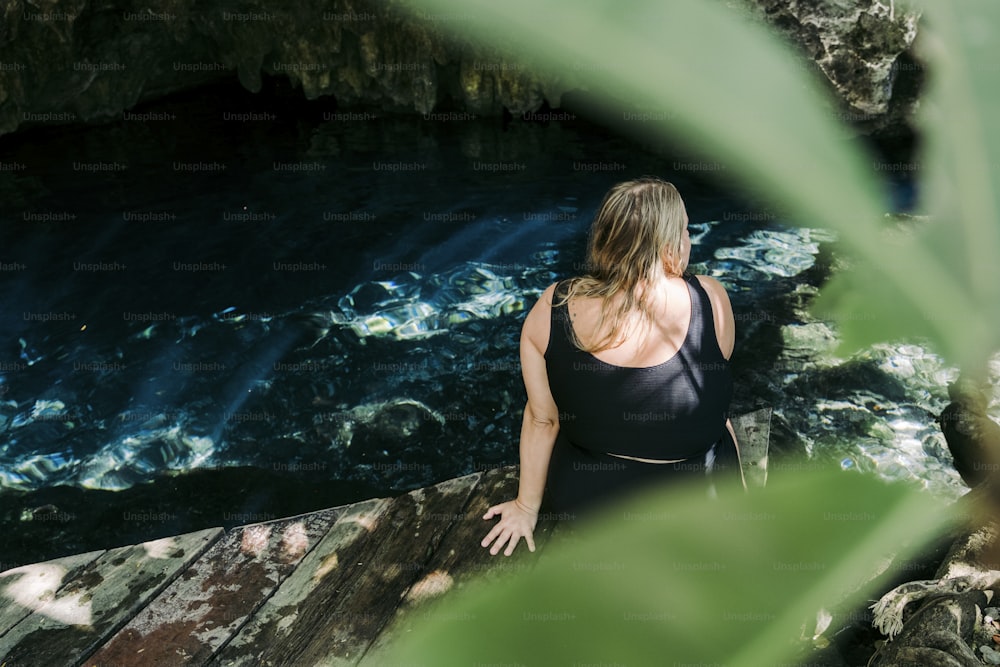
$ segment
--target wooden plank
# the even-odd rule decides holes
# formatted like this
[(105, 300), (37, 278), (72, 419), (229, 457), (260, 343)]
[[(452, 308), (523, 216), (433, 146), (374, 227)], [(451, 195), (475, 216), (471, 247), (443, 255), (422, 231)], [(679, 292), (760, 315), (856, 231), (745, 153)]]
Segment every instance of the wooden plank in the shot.
[(172, 581), (175, 576), (203, 553), (223, 532), (220, 527), (108, 551), (78, 571), (77, 575), (66, 582), (44, 606), (15, 626), (0, 639), (0, 664), (60, 666), (76, 667)]
[(103, 554), (105, 550), (99, 550), (76, 555), (10, 569), (0, 573), (0, 637), (32, 613), (40, 609), (52, 599), (65, 582), (73, 579), (79, 575), (80, 571)]
[[(473, 490), (466, 507), (430, 559), (416, 582), (405, 591), (402, 603), (385, 629), (377, 636), (359, 664), (365, 666), (376, 667), (385, 664), (388, 658), (387, 651), (395, 639), (411, 631), (414, 625), (430, 613), (438, 614), (445, 613), (438, 609), (432, 611), (429, 603), (454, 590), (458, 590), (475, 580), (496, 580), (530, 570), (538, 562), (538, 557), (558, 524), (555, 517), (542, 513), (534, 532), (536, 553), (530, 552), (522, 541), (509, 558), (501, 554), (491, 556), (488, 549), (481, 546), (481, 542), (495, 521), (484, 521), (482, 516), (490, 506), (516, 497), (518, 488), (519, 466), (512, 465), (486, 471)], [(460, 631), (463, 618), (459, 613), (447, 618), (456, 621), (456, 631)]]
[[(517, 491), (518, 467), (511, 466), (502, 469), (481, 482), (469, 504), (466, 518), (450, 532), (428, 566), (428, 571), (432, 573), (436, 571), (450, 575), (448, 589), (458, 589), (475, 577), (476, 572), (482, 573), (484, 579), (496, 579), (508, 572), (513, 573), (532, 568), (547, 555), (545, 550), (580, 539), (573, 529), (575, 523), (572, 516), (559, 519), (551, 516), (543, 517), (535, 531), (537, 554), (532, 554), (521, 546), (510, 559), (498, 560), (503, 557), (490, 557), (487, 551), (478, 546), (486, 531), (481, 516), (490, 505), (515, 496)], [(424, 601), (439, 596), (427, 594), (436, 588), (428, 585), (435, 578), (429, 576), (427, 582), (419, 582), (411, 588), (391, 625), (380, 634), (369, 651), (359, 663), (364, 667), (386, 664), (388, 646), (398, 637), (412, 629), (421, 616), (420, 608)], [(765, 408), (734, 419), (734, 428), (741, 443), (748, 441), (754, 443), (766, 458), (770, 408)], [(446, 607), (429, 613), (444, 614), (447, 620), (455, 621), (455, 632), (461, 632), (461, 621), (466, 620), (457, 615), (449, 616)], [(760, 461), (759, 457), (750, 461)]]
[(239, 629), (318, 543), (344, 511), (342, 507), (296, 517), (235, 528), (217, 542), (86, 662), (86, 666), (113, 665), (120, 667), (136, 667), (182, 665), (204, 665)]
[[(456, 516), (456, 522), (447, 533), (425, 568), (425, 573), (432, 575), (446, 573), (453, 583), (453, 588), (460, 588), (469, 580), (483, 576), (492, 579), (511, 573), (522, 572), (535, 566), (536, 558), (522, 540), (509, 558), (500, 554), (492, 556), (487, 548), (481, 547), (481, 542), (497, 520), (485, 521), (482, 517), (490, 506), (515, 498), (518, 490), (519, 466), (512, 465), (486, 471), (473, 489), (464, 511)], [(534, 532), (536, 554), (542, 549), (558, 523), (550, 513), (541, 513)], [(431, 591), (423, 591), (419, 580), (403, 599), (407, 606), (428, 599)]]
[(772, 408), (767, 407), (733, 417), (731, 421), (740, 449), (741, 464), (748, 489), (761, 488), (765, 486), (767, 477), (770, 424)]
[(361, 539), (352, 540), (351, 549), (334, 553), (336, 566), (326, 565), (326, 573), (302, 564), (269, 601), (267, 616), (260, 613), (251, 621), (252, 631), (241, 633), (222, 651), (214, 665), (332, 665), (355, 664), (374, 638), (391, 617), (405, 592), (422, 572), (444, 535), (464, 508), (472, 488), (481, 476), (477, 473), (414, 491), (391, 500), (375, 519), (370, 532)]
[[(510, 559), (500, 556), (492, 557), (479, 544), (488, 529), (481, 518), (487, 507), (517, 495), (518, 466), (511, 466), (486, 473), (477, 487), (461, 520), (448, 534), (429, 563), (421, 579), (408, 589), (404, 600), (391, 623), (380, 633), (360, 662), (361, 667), (373, 667), (386, 664), (390, 646), (395, 639), (413, 630), (415, 625), (428, 614), (445, 615), (446, 620), (454, 623), (456, 633), (461, 633), (464, 619), (458, 614), (449, 615), (447, 608), (431, 607), (425, 602), (439, 597), (445, 592), (458, 589), (479, 574), (481, 579), (496, 579), (506, 574), (531, 569), (545, 555), (541, 553), (532, 554), (521, 544)], [(734, 417), (732, 422), (741, 450), (741, 462), (749, 488), (763, 487), (766, 482), (768, 445), (771, 408), (764, 408)], [(543, 545), (555, 547), (578, 539), (573, 529), (573, 520), (557, 521), (555, 517), (544, 517), (535, 530), (536, 547), (543, 552)]]
[(267, 662), (262, 657), (271, 643), (281, 641), (288, 636), (292, 624), (297, 622), (298, 609), (307, 603), (317, 584), (328, 578), (332, 579), (342, 576), (339, 572), (355, 568), (361, 544), (370, 539), (372, 530), (383, 518), (392, 501), (382, 498), (377, 498), (346, 506), (331, 529), (300, 563), (265, 603), (209, 664), (230, 666), (244, 665), (288, 664), (279, 657)]

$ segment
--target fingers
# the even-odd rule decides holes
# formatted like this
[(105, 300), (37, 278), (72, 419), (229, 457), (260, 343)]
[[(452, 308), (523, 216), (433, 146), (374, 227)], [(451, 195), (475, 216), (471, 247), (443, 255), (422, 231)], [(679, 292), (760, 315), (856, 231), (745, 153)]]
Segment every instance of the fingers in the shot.
[[(506, 511), (513, 502), (507, 502), (489, 507), (482, 519), (487, 520), (499, 515), (502, 519), (488, 532), (481, 542), (482, 548), (490, 547), (490, 555), (497, 555), (506, 544), (504, 556), (510, 556), (523, 536), (530, 552), (536, 551), (531, 528), (524, 525), (518, 521), (520, 514), (516, 512), (508, 515)], [(515, 502), (514, 507), (518, 507)]]
[(505, 555), (509, 556), (515, 547), (518, 540), (518, 535), (508, 526), (499, 523), (487, 537), (491, 539), (495, 533), (497, 536), (490, 550), (490, 554), (496, 556), (506, 543), (508, 546)]
[(496, 555), (510, 539), (511, 534), (509, 530), (504, 530), (496, 540), (490, 550), (490, 555)]
[[(530, 551), (534, 552), (534, 545), (533, 540), (530, 534), (508, 528), (504, 528), (499, 534), (490, 551), (491, 555), (497, 555), (506, 543), (505, 556), (510, 556), (514, 551), (522, 536), (529, 547)], [(483, 546), (486, 546), (488, 539), (492, 539), (493, 531), (484, 542)]]
[(507, 557), (511, 556), (516, 546), (520, 540), (521, 535), (513, 535), (510, 540), (507, 548), (503, 554)]
[[(509, 541), (509, 536), (505, 536), (500, 538), (490, 550), (490, 554), (494, 556), (499, 553), (505, 542)], [(511, 555), (508, 552), (507, 555)], [(510, 542), (513, 544), (513, 541)]]
[(502, 533), (503, 527), (499, 524), (495, 525), (481, 542), (481, 547), (486, 547), (496, 538)]

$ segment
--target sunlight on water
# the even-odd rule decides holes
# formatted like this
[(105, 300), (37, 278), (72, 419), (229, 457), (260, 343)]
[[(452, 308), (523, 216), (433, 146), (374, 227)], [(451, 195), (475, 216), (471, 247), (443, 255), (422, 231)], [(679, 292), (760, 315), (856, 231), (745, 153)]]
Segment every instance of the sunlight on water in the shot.
[(909, 343), (875, 345), (849, 359), (839, 359), (831, 353), (836, 341), (836, 328), (831, 322), (783, 326), (786, 345), (780, 364), (789, 371), (781, 382), (790, 399), (776, 411), (800, 436), (811, 455), (841, 460), (842, 467), (861, 469), (889, 480), (914, 482), (936, 493), (953, 498), (963, 494), (967, 489), (954, 469), (945, 439), (934, 419), (948, 403), (947, 385), (958, 377), (957, 369), (946, 365), (941, 358), (924, 347)]
[(159, 472), (197, 468), (209, 461), (215, 452), (214, 444), (209, 437), (188, 435), (178, 424), (167, 427), (142, 431), (106, 445), (79, 467), (77, 484), (85, 488), (112, 490), (121, 490), (146, 480)]
[[(166, 471), (225, 465), (289, 466), (289, 461), (321, 461), (331, 477), (415, 486), (515, 456), (522, 390), (516, 342), (523, 315), (548, 283), (574, 273), (558, 241), (541, 238), (518, 265), (468, 260), (433, 274), (406, 270), (388, 279), (362, 281), (340, 293), (302, 302), (293, 312), (251, 313), (228, 305), (206, 317), (183, 315), (171, 322), (135, 323), (120, 355), (125, 360), (154, 344), (167, 345), (177, 373), (164, 373), (176, 386), (154, 385), (131, 398), (126, 409), (101, 417), (73, 390), (0, 402), (0, 487), (32, 490), (57, 483), (112, 490), (122, 490)], [(690, 224), (694, 252), (705, 260), (691, 264), (695, 271), (718, 277), (731, 292), (739, 330), (746, 336), (762, 325), (774, 326), (782, 344), (777, 361), (758, 369), (776, 413), (809, 454), (890, 479), (914, 481), (937, 493), (953, 497), (964, 491), (934, 418), (948, 402), (946, 386), (958, 373), (925, 348), (911, 343), (878, 345), (848, 360), (834, 356), (838, 328), (794, 307), (784, 323), (756, 305), (763, 297), (806, 302), (815, 289), (798, 276), (815, 265), (823, 244), (835, 239), (829, 231), (769, 224), (756, 229), (715, 220)], [(233, 350), (224, 363), (193, 361), (207, 341)], [(25, 367), (51, 353), (20, 339)], [(261, 448), (259, 442), (283, 442), (282, 447)], [(144, 387), (151, 379), (138, 374), (133, 381)], [(993, 380), (1000, 378), (1000, 362), (992, 365)], [(753, 356), (754, 349), (737, 349), (738, 354)], [(6, 399), (14, 399), (0, 375)]]
[[(207, 320), (177, 319), (176, 323), (145, 326), (131, 339), (145, 341), (165, 337), (180, 342), (235, 329), (246, 335), (248, 325), (255, 327), (256, 336), (267, 336), (271, 321), (284, 323), (308, 311), (312, 322), (325, 322), (309, 349), (340, 331), (350, 332), (361, 345), (369, 337), (401, 341), (420, 340), (447, 333), (459, 333), (471, 323), (523, 312), (554, 274), (544, 266), (558, 256), (554, 251), (544, 251), (539, 264), (531, 268), (502, 266), (470, 261), (443, 273), (426, 276), (407, 271), (390, 280), (363, 282), (341, 297), (324, 300), (337, 304), (331, 311), (309, 311), (314, 304), (303, 304), (303, 311), (267, 316), (242, 313), (229, 306)], [(210, 410), (192, 405), (171, 412), (171, 417), (136, 403), (105, 426), (122, 434), (90, 454), (76, 455), (69, 452), (24, 454), (0, 468), (0, 484), (6, 488), (33, 489), (59, 482), (97, 489), (120, 490), (147, 480), (164, 471), (190, 469), (202, 466), (247, 464), (246, 460), (231, 456), (224, 443), (198, 433), (197, 415), (219, 422)], [(328, 442), (346, 451), (360, 425), (370, 430), (374, 423), (380, 437), (406, 438), (416, 431), (386, 424), (403, 419), (416, 408), (420, 421), (444, 422), (432, 409), (413, 399), (403, 398), (381, 403), (366, 403), (332, 414), (337, 425)], [(72, 412), (62, 400), (41, 399), (9, 419), (11, 435), (43, 423), (58, 430), (72, 426)], [(416, 363), (386, 360), (369, 362), (372, 370), (389, 381), (414, 372)], [(309, 368), (332, 367), (364, 354), (361, 348), (337, 354), (335, 358), (308, 359), (298, 365)], [(221, 417), (225, 429), (240, 429), (242, 421), (254, 421), (252, 410), (244, 415), (235, 408)], [(265, 367), (249, 384), (268, 392), (273, 384), (273, 368)], [(225, 364), (184, 362), (175, 366), (201, 381), (198, 371)], [(308, 404), (294, 407), (297, 412), (313, 415), (316, 409)], [(520, 268), (518, 275), (503, 275), (493, 269)], [(19, 444), (15, 435), (3, 448), (10, 454), (11, 444)], [(504, 372), (517, 371), (513, 364), (503, 364)], [(421, 367), (430, 370), (425, 359)], [(263, 422), (274, 421), (270, 415)]]
[[(722, 261), (729, 266), (741, 277), (750, 271), (785, 277), (794, 276), (813, 266), (819, 249), (819, 242), (834, 240), (834, 235), (823, 230), (804, 228), (791, 228), (786, 230), (755, 230), (741, 240), (740, 246), (734, 247), (720, 247), (715, 250), (714, 259)], [(736, 260), (728, 262), (724, 260)]]
[(526, 290), (520, 277), (500, 276), (483, 263), (467, 263), (448, 272), (425, 278), (414, 272), (404, 273), (392, 280), (363, 283), (337, 302), (340, 312), (332, 314), (333, 322), (348, 327), (360, 338), (371, 336), (389, 336), (399, 339), (418, 339), (445, 332), (454, 326), (476, 319), (488, 319), (519, 312), (527, 308)]

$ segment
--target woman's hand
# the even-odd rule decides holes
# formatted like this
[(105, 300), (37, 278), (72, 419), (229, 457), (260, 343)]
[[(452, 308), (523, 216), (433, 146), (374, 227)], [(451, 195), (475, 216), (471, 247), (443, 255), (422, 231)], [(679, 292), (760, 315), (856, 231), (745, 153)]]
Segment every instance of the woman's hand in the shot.
[(533, 531), (538, 519), (538, 511), (523, 505), (516, 499), (490, 507), (484, 515), (484, 520), (488, 520), (498, 515), (502, 518), (492, 529), (481, 542), (481, 546), (486, 547), (493, 543), (490, 553), (495, 555), (507, 544), (504, 555), (510, 557), (522, 536), (531, 552), (536, 551), (533, 539)]

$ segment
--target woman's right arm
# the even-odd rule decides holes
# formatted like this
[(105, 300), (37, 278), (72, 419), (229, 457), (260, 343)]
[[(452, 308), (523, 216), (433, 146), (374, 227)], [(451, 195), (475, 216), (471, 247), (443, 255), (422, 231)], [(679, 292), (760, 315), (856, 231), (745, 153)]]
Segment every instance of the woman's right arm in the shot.
[(559, 428), (558, 411), (549, 387), (544, 356), (549, 337), (553, 285), (545, 290), (526, 318), (522, 330), (520, 345), (522, 374), (528, 398), (524, 411), (520, 439), (520, 479), (517, 499), (491, 507), (484, 515), (484, 520), (499, 515), (501, 519), (481, 542), (486, 547), (492, 543), (491, 554), (495, 555), (506, 545), (505, 555), (511, 555), (520, 538), (524, 537), (530, 550), (534, 551), (533, 533), (542, 499), (549, 462)]
[[(697, 278), (705, 289), (712, 307), (717, 339), (720, 350), (726, 359), (730, 359), (733, 352), (735, 341), (735, 320), (729, 296), (724, 287), (719, 281), (712, 277), (699, 275)], [(730, 419), (727, 418), (725, 425), (736, 447), (738, 462), (741, 458), (738, 441)], [(746, 481), (740, 464), (739, 469), (742, 486), (746, 490)]]

